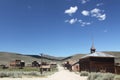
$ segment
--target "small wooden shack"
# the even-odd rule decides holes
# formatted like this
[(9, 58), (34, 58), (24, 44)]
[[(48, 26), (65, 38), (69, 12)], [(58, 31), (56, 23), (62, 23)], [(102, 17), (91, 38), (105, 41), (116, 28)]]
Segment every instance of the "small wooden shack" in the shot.
[(47, 65), (43, 65), (39, 68), (42, 68), (44, 72), (45, 71), (50, 71), (51, 70), (51, 66), (49, 64)]
[(114, 63), (115, 63), (114, 60), (114, 56), (100, 52), (96, 52), (89, 54), (83, 57), (79, 60), (79, 63), (80, 67), (79, 65), (80, 71), (97, 72), (107, 72), (114, 73), (115, 72)]
[(32, 63), (32, 67), (40, 67), (40, 65), (38, 61), (33, 61)]
[(10, 67), (7, 65), (1, 64), (0, 67), (0, 69), (8, 69)]
[(22, 60), (13, 60), (15, 61), (11, 61), (10, 64), (11, 67), (21, 67), (19, 68), (25, 67), (25, 62)]

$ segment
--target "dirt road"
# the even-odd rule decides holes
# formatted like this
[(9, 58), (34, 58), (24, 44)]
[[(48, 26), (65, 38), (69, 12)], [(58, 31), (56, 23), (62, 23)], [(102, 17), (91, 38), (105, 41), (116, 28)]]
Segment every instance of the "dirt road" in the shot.
[(55, 74), (50, 76), (50, 78), (49, 76), (50, 80), (87, 80), (87, 77), (81, 77), (81, 76), (76, 74), (73, 72), (67, 71), (69, 70), (64, 70), (64, 68), (59, 66), (58, 64), (58, 67), (59, 71), (55, 73)]
[(58, 65), (58, 72), (56, 72), (56, 73), (52, 75), (47, 77), (48, 78), (0, 78), (0, 80), (87, 80), (87, 77), (81, 77), (81, 76), (76, 74), (73, 72), (67, 71), (69, 70), (64, 70), (64, 68)]

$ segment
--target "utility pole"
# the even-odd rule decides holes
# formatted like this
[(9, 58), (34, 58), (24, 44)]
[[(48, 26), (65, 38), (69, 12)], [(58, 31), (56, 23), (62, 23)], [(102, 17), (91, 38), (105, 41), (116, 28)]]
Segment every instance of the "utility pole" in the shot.
[(43, 73), (42, 65), (43, 61), (42, 58), (43, 54), (41, 52), (40, 57), (41, 55), (41, 61), (40, 70), (41, 76)]

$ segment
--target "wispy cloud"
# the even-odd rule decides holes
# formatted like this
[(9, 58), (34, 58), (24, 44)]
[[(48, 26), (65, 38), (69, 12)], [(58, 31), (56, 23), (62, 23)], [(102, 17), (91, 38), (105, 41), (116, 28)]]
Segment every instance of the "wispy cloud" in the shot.
[(84, 27), (85, 26), (87, 26), (91, 24), (93, 22), (86, 22), (80, 19), (79, 21), (77, 18), (73, 18), (69, 20), (64, 21), (70, 24), (79, 23), (80, 23), (80, 25)]
[(99, 20), (102, 21), (106, 19), (106, 14), (100, 14), (98, 17)]
[(96, 6), (100, 6), (105, 5), (103, 3), (100, 3), (96, 4)]
[(89, 16), (89, 14), (90, 12), (86, 10), (83, 10), (81, 13), (85, 16)]
[(86, 22), (80, 19), (80, 20), (77, 21), (82, 25), (80, 26), (84, 26), (83, 27), (91, 24), (93, 22)]
[(91, 10), (91, 12), (92, 14), (97, 13), (99, 13), (101, 10), (97, 8), (95, 8)]
[[(64, 11), (64, 13), (69, 15), (71, 17), (72, 17), (72, 18), (65, 21), (66, 22), (70, 24), (79, 23), (80, 23), (81, 26), (86, 26), (90, 25), (95, 21), (92, 21), (92, 19), (95, 20), (92, 18), (94, 18), (100, 21), (104, 21), (106, 18), (107, 17), (105, 11), (100, 8), (99, 6), (105, 5), (101, 2), (99, 3), (94, 5), (95, 7), (96, 5), (96, 7), (90, 10), (89, 8), (89, 10), (85, 10), (85, 9), (81, 11), (81, 14), (87, 18), (83, 18), (86, 19), (88, 18), (88, 20), (83, 20), (81, 16), (81, 18), (75, 17), (72, 16), (72, 14), (75, 14), (78, 10), (78, 6), (72, 6)], [(80, 4), (84, 4), (91, 1), (92, 0), (78, 0), (82, 3)], [(88, 21), (89, 20), (91, 21)]]
[(69, 23), (72, 24), (73, 24), (77, 22), (77, 18), (73, 18), (69, 20), (64, 21)]
[(81, 3), (84, 4), (88, 2), (89, 1), (91, 0), (81, 0)]
[(90, 11), (91, 12), (91, 16), (96, 18), (101, 21), (106, 19), (106, 15), (103, 10), (97, 9), (99, 8), (95, 8)]
[(101, 21), (105, 20), (106, 18), (106, 14), (103, 12), (105, 11), (98, 8), (95, 8), (89, 11), (85, 10), (84, 10), (80, 13), (84, 16), (89, 16), (94, 17)]
[(68, 8), (70, 9), (65, 10), (65, 13), (70, 15), (71, 16), (74, 12), (75, 14), (78, 9), (78, 7), (76, 6), (72, 7)]

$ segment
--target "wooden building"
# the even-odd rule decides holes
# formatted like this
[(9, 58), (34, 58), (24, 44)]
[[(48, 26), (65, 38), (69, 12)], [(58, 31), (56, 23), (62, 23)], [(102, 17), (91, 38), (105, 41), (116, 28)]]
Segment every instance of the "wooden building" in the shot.
[(43, 65), (39, 67), (43, 69), (43, 71), (50, 71), (51, 69), (51, 68), (50, 64), (46, 64), (48, 65)]
[(32, 67), (40, 67), (40, 66), (39, 62), (35, 61), (32, 62)]
[(11, 67), (21, 67), (19, 68), (25, 67), (25, 62), (22, 60), (13, 60), (15, 61), (11, 61), (10, 64)]
[(115, 72), (116, 74), (120, 74), (120, 63), (116, 63), (115, 66)]
[(77, 61), (73, 64), (72, 65), (72, 71), (80, 72), (79, 71), (79, 61)]
[(67, 61), (66, 63), (65, 61), (63, 65), (64, 69), (68, 69), (68, 70), (72, 71), (72, 64), (71, 66), (70, 61)]
[(82, 57), (79, 61), (79, 63), (80, 67), (79, 65), (80, 71), (97, 72), (107, 72), (114, 73), (115, 71), (115, 69), (114, 62), (115, 64), (114, 57), (115, 56), (107, 54), (100, 52), (96, 52), (96, 50), (92, 44), (91, 50), (90, 48), (91, 52), (90, 50), (91, 53), (87, 55)]

